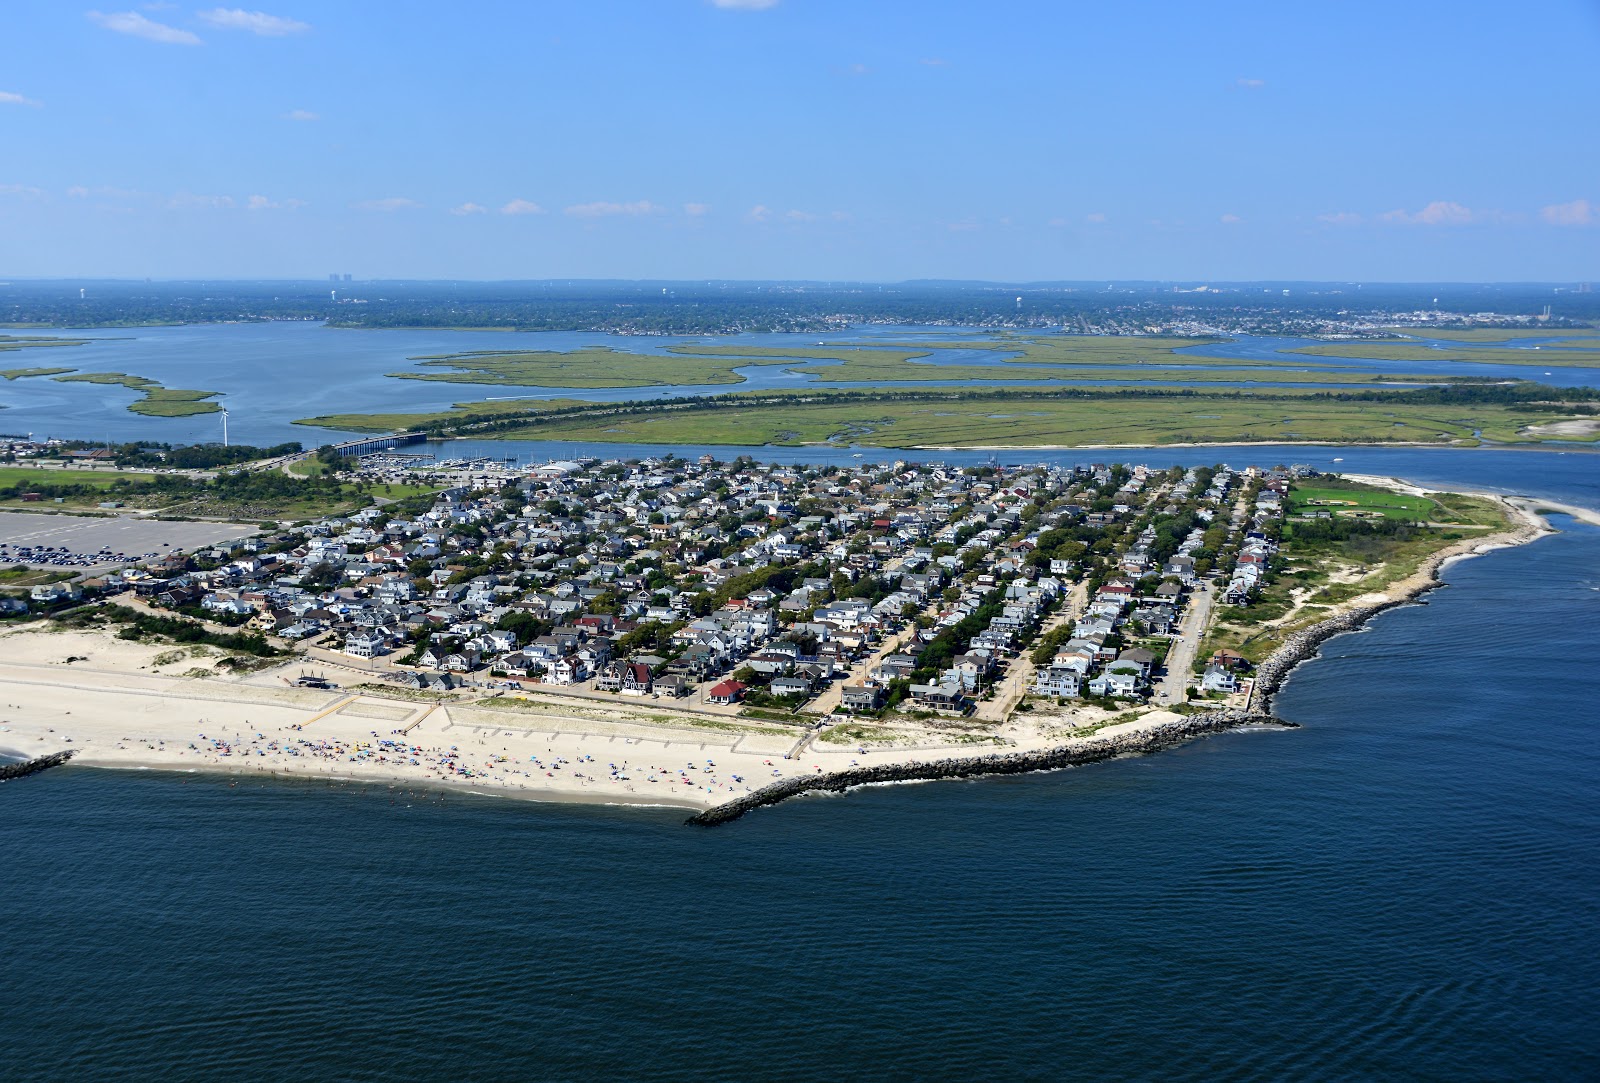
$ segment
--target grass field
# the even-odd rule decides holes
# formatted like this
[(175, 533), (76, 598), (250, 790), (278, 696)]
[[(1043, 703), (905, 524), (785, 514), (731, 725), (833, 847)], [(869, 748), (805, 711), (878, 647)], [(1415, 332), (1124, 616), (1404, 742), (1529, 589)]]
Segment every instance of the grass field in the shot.
[(124, 373), (112, 372), (78, 373), (53, 377), (58, 382), (78, 382), (105, 385), (119, 385), (142, 393), (143, 397), (128, 405), (129, 411), (149, 416), (176, 417), (218, 412), (222, 409), (219, 403), (208, 401), (220, 393), (214, 392), (166, 388), (157, 381)]
[(1338, 517), (1376, 517), (1420, 521), (1429, 521), (1437, 505), (1430, 499), (1366, 487), (1348, 487), (1330, 488), (1294, 485), (1290, 493), (1290, 512), (1327, 511)]
[(0, 488), (23, 484), (63, 484), (86, 485), (100, 489), (109, 488), (117, 479), (142, 482), (154, 480), (156, 475), (150, 473), (95, 469), (89, 470), (11, 466), (0, 466)]
[(1493, 346), (1468, 346), (1457, 350), (1410, 343), (1383, 342), (1379, 343), (1341, 343), (1294, 348), (1285, 352), (1299, 354), (1408, 362), (1413, 361), (1452, 361), (1487, 364), (1515, 365), (1546, 368), (1563, 367), (1600, 368), (1600, 350), (1548, 346), (1541, 348), (1497, 348)]

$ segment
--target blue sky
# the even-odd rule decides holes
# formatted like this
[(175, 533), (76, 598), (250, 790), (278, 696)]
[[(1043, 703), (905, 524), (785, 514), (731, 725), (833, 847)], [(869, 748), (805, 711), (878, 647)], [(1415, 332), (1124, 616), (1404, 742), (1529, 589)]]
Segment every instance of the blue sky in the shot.
[(63, 0), (6, 0), (0, 83), (0, 276), (441, 277), (1167, 279), (1566, 280), (1600, 277), (1600, 4), (1590, 0), (1306, 4), (929, 0), (528, 0), (522, 3), (268, 0), (265, 10), (173, 3), (81, 7)]

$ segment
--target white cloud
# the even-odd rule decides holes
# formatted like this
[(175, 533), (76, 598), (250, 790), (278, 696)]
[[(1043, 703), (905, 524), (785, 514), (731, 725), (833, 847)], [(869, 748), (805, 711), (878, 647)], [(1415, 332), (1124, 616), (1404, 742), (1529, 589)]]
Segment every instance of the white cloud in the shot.
[(234, 200), (230, 196), (206, 195), (198, 195), (190, 193), (180, 193), (169, 200), (167, 206), (171, 209), (186, 209), (190, 208), (213, 209), (230, 209), (236, 205)]
[(1219, 220), (1222, 224), (1237, 224), (1242, 222), (1242, 218), (1231, 213), (1224, 213)]
[(544, 208), (534, 202), (518, 198), (508, 202), (500, 208), (500, 213), (506, 215), (538, 215), (546, 213)]
[(289, 199), (274, 201), (263, 195), (256, 194), (248, 197), (246, 208), (252, 211), (280, 209), (292, 210), (306, 205), (304, 201), (297, 199)]
[(260, 36), (279, 37), (302, 33), (311, 29), (309, 24), (289, 18), (271, 15), (259, 11), (249, 12), (242, 9), (230, 9), (219, 7), (208, 11), (199, 12), (198, 17), (209, 25), (221, 29), (243, 30)]
[(947, 230), (951, 232), (976, 232), (981, 228), (978, 222), (972, 219), (947, 224)]
[(1380, 217), (1385, 222), (1404, 225), (1449, 226), (1469, 224), (1483, 216), (1458, 203), (1450, 201), (1433, 201), (1415, 213), (1399, 209), (1383, 213)]
[(28, 98), (21, 94), (12, 92), (0, 91), (0, 104), (10, 104), (38, 107), (42, 104), (35, 100)]
[(43, 190), (36, 187), (18, 184), (0, 184), (0, 196), (19, 196), (27, 198), (36, 198), (43, 195)]
[(796, 209), (792, 209), (785, 214), (786, 219), (793, 222), (815, 222), (820, 220), (820, 216), (804, 211)]
[(705, 217), (708, 213), (710, 208), (707, 204), (701, 203), (687, 203), (683, 205), (683, 213), (688, 216), (694, 218)]
[(283, 115), (283, 119), (299, 122), (314, 122), (320, 120), (320, 115), (314, 112), (302, 109), (295, 109)]
[(1540, 217), (1549, 224), (1560, 226), (1579, 226), (1600, 225), (1600, 206), (1593, 205), (1586, 199), (1578, 199), (1565, 203), (1546, 206), (1540, 210)]
[(194, 33), (151, 20), (136, 12), (112, 13), (108, 14), (90, 10), (86, 15), (91, 21), (108, 30), (165, 44), (200, 45), (203, 41)]
[(464, 216), (487, 213), (488, 207), (469, 201), (450, 209), (448, 213), (457, 216)]
[(1097, 212), (1085, 215), (1085, 221), (1092, 224), (1100, 224), (1108, 221), (1107, 215)]
[(944, 67), (949, 66), (949, 61), (943, 58), (933, 57), (920, 59), (919, 63), (925, 66), (934, 67)]
[(776, 7), (780, 0), (708, 0), (712, 5), (720, 9), (753, 11), (766, 10)]
[(1257, 78), (1240, 77), (1235, 82), (1235, 86), (1248, 90), (1258, 90), (1264, 88), (1266, 84), (1265, 80)]
[(762, 223), (770, 220), (772, 213), (771, 209), (764, 205), (755, 205), (746, 215), (747, 219), (753, 222)]
[(1360, 224), (1363, 220), (1362, 215), (1352, 212), (1332, 212), (1316, 215), (1317, 221), (1332, 225), (1344, 226)]
[(599, 201), (565, 207), (564, 213), (570, 216), (582, 218), (592, 218), (622, 216), (641, 216), (659, 213), (665, 209), (646, 200), (624, 203)]
[(383, 212), (387, 213), (401, 210), (421, 208), (421, 204), (411, 199), (403, 197), (390, 197), (380, 199), (361, 201), (351, 204), (354, 209), (365, 211)]

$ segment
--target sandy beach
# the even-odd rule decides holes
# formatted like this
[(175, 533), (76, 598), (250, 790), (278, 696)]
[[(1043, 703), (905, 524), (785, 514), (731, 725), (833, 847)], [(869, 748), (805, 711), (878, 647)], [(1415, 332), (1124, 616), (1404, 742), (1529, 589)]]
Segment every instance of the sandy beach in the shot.
[[(1050, 747), (1061, 742), (1032, 727), (1008, 731), (1008, 744), (975, 745), (938, 732), (916, 747), (865, 749), (801, 741), (803, 730), (770, 727), (741, 732), (695, 725), (690, 715), (679, 725), (629, 719), (673, 717), (657, 705), (618, 704), (614, 719), (580, 715), (558, 697), (524, 696), (485, 700), (414, 701), (341, 689), (329, 692), (290, 687), (298, 662), (243, 678), (203, 673), (205, 656), (172, 657), (189, 652), (123, 641), (101, 632), (29, 630), (0, 636), (0, 751), (28, 758), (72, 748), (75, 767), (215, 772), (433, 787), (526, 799), (707, 808), (781, 778), (878, 764), (937, 759), (951, 754)], [(1162, 714), (1112, 728), (1118, 732), (1173, 717)]]

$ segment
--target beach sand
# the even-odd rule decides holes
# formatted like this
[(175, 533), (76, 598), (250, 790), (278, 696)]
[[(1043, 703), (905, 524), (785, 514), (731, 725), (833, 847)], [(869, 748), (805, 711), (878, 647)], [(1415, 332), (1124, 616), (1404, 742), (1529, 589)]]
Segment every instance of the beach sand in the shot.
[[(77, 767), (198, 771), (425, 786), (529, 799), (706, 808), (783, 777), (1001, 749), (959, 741), (933, 730), (918, 747), (869, 749), (809, 743), (793, 757), (804, 730), (768, 728), (747, 732), (628, 719), (670, 717), (657, 705), (619, 703), (614, 720), (579, 716), (558, 698), (531, 695), (519, 703), (458, 699), (438, 703), (290, 687), (299, 661), (245, 678), (197, 675), (203, 657), (156, 663), (182, 651), (123, 641), (103, 632), (39, 630), (35, 627), (0, 637), (0, 750), (26, 758), (73, 748)], [(1042, 735), (1026, 734), (1005, 751), (1054, 744)]]

